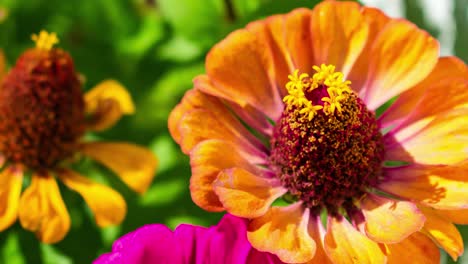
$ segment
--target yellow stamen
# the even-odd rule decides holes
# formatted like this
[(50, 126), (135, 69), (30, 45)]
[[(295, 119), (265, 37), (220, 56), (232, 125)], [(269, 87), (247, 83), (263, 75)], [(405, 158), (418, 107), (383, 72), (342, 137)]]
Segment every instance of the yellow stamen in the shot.
[(41, 30), (39, 34), (40, 35), (34, 34), (32, 34), (31, 38), (36, 44), (36, 48), (47, 51), (51, 49), (54, 45), (58, 43), (59, 41), (56, 34), (54, 33), (49, 33), (45, 30)]
[[(351, 90), (349, 86), (351, 82), (344, 79), (344, 75), (340, 72), (335, 72), (335, 66), (322, 64), (321, 66), (313, 66), (313, 69), (316, 71), (311, 78), (306, 72), (299, 75), (299, 71), (295, 70), (292, 74), (288, 76), (290, 81), (285, 85), (288, 93), (283, 99), (288, 107), (294, 107), (298, 109), (300, 114), (304, 115), (310, 122), (320, 109), (327, 115), (334, 114), (336, 109), (339, 114), (342, 109), (340, 101), (346, 99)], [(311, 92), (321, 86), (325, 86), (327, 90), (328, 96), (321, 98), (323, 105), (314, 105), (310, 100), (306, 98), (306, 93), (311, 93)]]

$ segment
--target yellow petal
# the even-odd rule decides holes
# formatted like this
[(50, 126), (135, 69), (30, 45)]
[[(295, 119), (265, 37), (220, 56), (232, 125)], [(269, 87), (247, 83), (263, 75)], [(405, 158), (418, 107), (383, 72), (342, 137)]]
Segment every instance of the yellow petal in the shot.
[(468, 166), (468, 161), (457, 165), (446, 166), (414, 165), (397, 168), (389, 168), (385, 169), (384, 173), (386, 180), (379, 184), (378, 188), (383, 191), (401, 198), (423, 204), (427, 206), (439, 209), (450, 210), (468, 208), (468, 184), (466, 181), (466, 173)]
[(415, 263), (420, 264), (440, 264), (440, 252), (437, 246), (426, 236), (419, 232), (418, 232), (411, 235), (411, 236), (399, 243), (386, 245), (388, 252), (387, 259), (388, 259), (387, 263), (390, 264)]
[(456, 261), (458, 257), (462, 255), (464, 250), (463, 240), (456, 226), (452, 224), (452, 222), (439, 213), (442, 211), (435, 210), (431, 208), (425, 207), (421, 207), (422, 212), (423, 212), (427, 219), (423, 229), (424, 233), (428, 235), (432, 240), (442, 248)]
[(158, 162), (153, 153), (147, 149), (133, 144), (118, 142), (91, 142), (82, 145), (81, 152), (85, 155), (101, 163), (110, 169), (120, 177), (122, 181), (126, 183), (130, 188), (139, 193), (144, 193), (152, 182)]
[(434, 164), (455, 164), (466, 159), (468, 151), (468, 127), (460, 124), (468, 124), (468, 108), (459, 108), (439, 114), (432, 120), (425, 119), (415, 123), (395, 132), (391, 131), (385, 135), (385, 139), (389, 142), (386, 146), (386, 157), (388, 160), (401, 161), (406, 161), (411, 163)]
[(331, 264), (332, 262), (328, 257), (324, 249), (324, 239), (325, 231), (319, 215), (311, 215), (309, 221), (308, 228), (309, 234), (316, 244), (316, 249), (315, 254), (312, 260), (306, 263), (308, 264)]
[(334, 264), (339, 264), (358, 263), (363, 264), (367, 263), (371, 264), (376, 263), (385, 263), (386, 257), (377, 243), (371, 240), (357, 230), (343, 217), (338, 218), (332, 217), (328, 217), (327, 232), (324, 239), (325, 251)]
[(268, 178), (257, 176), (245, 170), (237, 168), (222, 171), (218, 176), (215, 182), (213, 183), (214, 189), (225, 209), (230, 213), (237, 216), (247, 218), (254, 218), (265, 214), (273, 202), (282, 195), (286, 193), (287, 189), (283, 188), (277, 178)]
[(308, 208), (304, 209), (300, 203), (296, 203), (286, 207), (273, 207), (264, 215), (251, 221), (248, 227), (248, 239), (253, 247), (261, 251), (266, 251), (277, 255), (283, 262), (292, 263), (301, 263), (309, 261), (314, 257), (316, 248), (315, 242), (310, 236), (308, 232), (308, 225), (310, 213)]
[(21, 225), (26, 229), (36, 233), (38, 239), (45, 243), (54, 243), (62, 240), (67, 233), (70, 227), (70, 218), (60, 193), (56, 180), (50, 175), (46, 173), (40, 175), (35, 173), (32, 177), (31, 185), (25, 190), (20, 199), (19, 212), (19, 217)]
[(105, 130), (115, 124), (123, 114), (132, 114), (136, 111), (133, 102), (129, 93), (121, 84), (114, 80), (107, 80), (100, 83), (85, 94), (86, 113), (90, 114), (90, 119), (87, 125), (90, 130), (99, 131)]
[(365, 230), (368, 237), (377, 242), (384, 243), (394, 243), (399, 242), (415, 232), (420, 230), (424, 224), (425, 218), (416, 205), (410, 202), (393, 200), (369, 194), (362, 200), (361, 207), (363, 213), (365, 217)]
[(23, 173), (22, 169), (16, 166), (11, 166), (4, 169), (0, 174), (0, 232), (7, 228), (15, 222), (17, 218), (18, 212), (18, 205), (20, 197), (21, 189), (22, 185)]
[(59, 177), (62, 182), (71, 189), (77, 192), (81, 195), (92, 211), (95, 217), (96, 222), (98, 226), (103, 227), (120, 224), (124, 218), (126, 213), (126, 204), (124, 199), (119, 193), (108, 187), (92, 181), (84, 177), (73, 171), (66, 169), (59, 172)]

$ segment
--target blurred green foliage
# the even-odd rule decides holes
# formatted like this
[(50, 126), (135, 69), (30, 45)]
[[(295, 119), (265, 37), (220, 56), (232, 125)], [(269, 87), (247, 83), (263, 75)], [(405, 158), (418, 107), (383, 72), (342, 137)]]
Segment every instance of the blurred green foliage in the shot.
[[(215, 224), (221, 215), (204, 212), (192, 203), (188, 188), (190, 173), (188, 158), (180, 152), (179, 148), (172, 140), (167, 130), (167, 116), (186, 90), (191, 88), (193, 77), (204, 72), (204, 57), (210, 48), (234, 29), (242, 27), (249, 22), (272, 14), (288, 12), (297, 7), (313, 7), (319, 0), (304, 1), (250, 0), (207, 0), (203, 1), (185, 0), (26, 0), (0, 0), (0, 47), (5, 51), (9, 65), (13, 65), (17, 57), (27, 48), (33, 46), (29, 36), (43, 29), (57, 33), (60, 38), (60, 46), (72, 54), (77, 68), (86, 78), (85, 89), (89, 89), (100, 81), (109, 78), (117, 79), (129, 89), (137, 105), (137, 114), (122, 119), (113, 129), (89, 137), (117, 141), (130, 141), (146, 146), (159, 156), (160, 166), (152, 186), (144, 196), (138, 196), (121, 183), (112, 173), (90, 161), (79, 164), (76, 169), (92, 178), (101, 182), (106, 182), (123, 194), (128, 204), (128, 215), (122, 225), (101, 230), (96, 227), (92, 215), (80, 196), (61, 186), (62, 193), (72, 219), (72, 229), (63, 241), (54, 245), (45, 245), (38, 242), (32, 233), (22, 230), (18, 223), (0, 235), (0, 263), (89, 263), (101, 253), (108, 251), (116, 238), (147, 223), (163, 223), (172, 228), (182, 222), (204, 225)], [(468, 60), (466, 29), (468, 25), (467, 0), (454, 0), (457, 7), (454, 14), (458, 26), (455, 47), (456, 54)], [(429, 27), (421, 14), (423, 7), (414, 1), (406, 1), (408, 18), (437, 36), (437, 31)]]

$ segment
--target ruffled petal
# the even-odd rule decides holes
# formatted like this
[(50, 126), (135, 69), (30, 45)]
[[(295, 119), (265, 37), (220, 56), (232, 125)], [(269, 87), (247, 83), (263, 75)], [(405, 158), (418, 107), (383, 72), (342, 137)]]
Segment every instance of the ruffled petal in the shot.
[(342, 72), (346, 76), (350, 71), (354, 63), (359, 56), (366, 44), (369, 31), (368, 25), (360, 11), (360, 7), (358, 3), (352, 2), (345, 2), (339, 3), (332, 1), (325, 1), (315, 7), (313, 11), (311, 27), (312, 33), (312, 46), (314, 53), (314, 65), (329, 64), (335, 65), (338, 71)]
[[(398, 128), (402, 128), (425, 118), (432, 118), (441, 113), (447, 110), (455, 108), (461, 105), (466, 104), (468, 96), (467, 90), (468, 88), (468, 67), (459, 59), (455, 57), (443, 57), (438, 60), (438, 62), (430, 74), (422, 81), (410, 89), (399, 95), (397, 99), (386, 111), (379, 119), (383, 127), (388, 127), (392, 125), (398, 125)], [(401, 120), (405, 120), (403, 124), (399, 124)], [(438, 97), (438, 101), (433, 99)]]
[(228, 212), (239, 217), (250, 218), (258, 217), (264, 215), (275, 200), (287, 192), (278, 179), (272, 178), (266, 178), (257, 176), (245, 170), (237, 168), (221, 171), (213, 184), (214, 190), (223, 206)]
[(427, 219), (424, 226), (423, 231), (426, 234), (440, 247), (442, 248), (456, 261), (458, 257), (462, 255), (464, 250), (463, 240), (456, 226), (442, 215), (440, 215), (438, 211), (430, 208), (425, 207), (421, 207), (422, 212), (423, 212)]
[(283, 105), (277, 89), (274, 84), (270, 79), (273, 72), (272, 64), (268, 54), (268, 49), (257, 38), (253, 33), (246, 30), (238, 30), (233, 32), (226, 38), (213, 47), (207, 56), (206, 61), (206, 70), (208, 75), (213, 82), (214, 86), (201, 88), (204, 92), (235, 102), (241, 106), (250, 105), (262, 112), (272, 120), (278, 120), (283, 109)]
[(421, 121), (413, 124), (397, 131), (390, 132), (385, 135), (386, 147), (386, 160), (403, 161), (411, 163), (434, 164), (455, 164), (466, 159), (468, 152), (468, 126), (462, 125), (468, 123), (468, 108), (458, 108), (439, 115), (429, 122)]
[(418, 232), (411, 235), (411, 236), (399, 243), (386, 245), (388, 252), (387, 259), (388, 259), (387, 263), (390, 264), (413, 263), (436, 264), (440, 264), (440, 252), (437, 246), (426, 236)]
[(366, 44), (359, 56), (356, 60), (354, 64), (350, 73), (348, 74), (347, 79), (351, 81), (351, 85), (352, 89), (358, 93), (360, 92), (366, 82), (369, 64), (369, 62), (373, 55), (369, 52), (371, 49), (377, 36), (391, 19), (378, 9), (374, 8), (365, 7), (361, 7), (362, 14), (368, 25), (368, 29), (367, 40)]
[(157, 167), (157, 160), (153, 153), (145, 148), (135, 145), (127, 143), (107, 142), (90, 142), (82, 145), (81, 150), (82, 153), (103, 164), (119, 176), (130, 188), (139, 193), (143, 193), (146, 191), (154, 177), (155, 171)]
[(18, 207), (20, 196), (22, 184), (23, 176), (23, 171), (20, 167), (12, 165), (6, 168), (0, 173), (0, 231), (4, 230), (10, 226), (16, 221), (18, 213)]
[(234, 168), (242, 168), (255, 174), (259, 171), (241, 154), (237, 148), (237, 146), (225, 141), (219, 140), (207, 140), (198, 144), (192, 151), (190, 155), (190, 160), (192, 171), (192, 175), (190, 181), (190, 188), (192, 199), (195, 204), (208, 211), (223, 211), (224, 208), (213, 188), (213, 183), (216, 179), (219, 173), (225, 169)]
[[(298, 68), (301, 72), (311, 72), (314, 61), (313, 56), (311, 26), (312, 13), (310, 10), (303, 8), (298, 8), (283, 17), (282, 30), (281, 36), (285, 42), (285, 46), (290, 56), (293, 67), (290, 71), (291, 72)], [(282, 87), (284, 90), (286, 82), (284, 83)]]
[(328, 216), (327, 232), (324, 238), (325, 251), (334, 264), (343, 263), (350, 263), (350, 259), (355, 263), (385, 263), (386, 257), (377, 243), (371, 240), (357, 230), (343, 217), (338, 218)]
[(392, 20), (382, 30), (375, 41), (370, 51), (371, 57), (369, 63), (367, 81), (364, 88), (365, 94), (363, 97), (369, 109), (374, 110), (395, 96), (405, 91), (422, 80), (430, 73), (437, 62), (438, 58), (439, 48), (438, 42), (428, 34), (406, 20)]
[(449, 210), (456, 209), (468, 208), (468, 184), (466, 181), (466, 172), (468, 168), (468, 160), (460, 164), (448, 166), (435, 166), (415, 165), (396, 168), (389, 168), (384, 171), (385, 180), (377, 186), (379, 189), (402, 198), (408, 200), (423, 204), (430, 207)]
[(20, 222), (23, 228), (35, 232), (38, 239), (45, 243), (54, 243), (62, 240), (69, 230), (70, 226), (70, 218), (60, 193), (56, 180), (50, 174), (33, 174), (31, 184), (24, 192), (20, 199), (19, 209), (18, 213)]
[(123, 114), (132, 114), (136, 111), (133, 102), (129, 93), (121, 84), (114, 80), (106, 80), (97, 85), (85, 94), (84, 99), (85, 99), (86, 111), (90, 116), (87, 125), (88, 129), (96, 131), (102, 131), (114, 125), (120, 118)]
[(365, 218), (365, 231), (368, 237), (377, 242), (382, 243), (394, 243), (399, 242), (415, 232), (420, 230), (424, 224), (425, 218), (416, 205), (410, 202), (393, 200), (369, 194), (362, 200), (360, 205)]
[(275, 254), (283, 261), (289, 263), (301, 263), (309, 261), (314, 257), (316, 249), (316, 244), (310, 236), (308, 232), (308, 225), (310, 213), (308, 208), (304, 209), (300, 203), (296, 203), (286, 207), (273, 207), (264, 215), (251, 221), (248, 227), (248, 239), (254, 248)]
[(118, 225), (124, 218), (127, 210), (125, 201), (119, 193), (110, 188), (92, 181), (71, 170), (65, 169), (59, 172), (59, 178), (66, 186), (80, 194), (88, 205), (93, 213), (94, 214), (97, 225), (101, 227), (106, 227), (110, 225)]

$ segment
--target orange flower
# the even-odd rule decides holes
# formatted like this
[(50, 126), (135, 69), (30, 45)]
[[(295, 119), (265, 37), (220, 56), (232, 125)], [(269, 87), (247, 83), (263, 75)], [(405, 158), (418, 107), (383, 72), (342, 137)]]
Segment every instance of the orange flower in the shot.
[[(86, 178), (67, 168), (69, 163), (80, 154), (91, 158), (101, 163), (117, 174), (128, 186), (137, 192), (142, 193), (147, 189), (153, 178), (157, 161), (151, 152), (141, 147), (126, 143), (92, 142), (85, 142), (81, 140), (86, 130), (101, 131), (111, 126), (124, 114), (134, 113), (134, 106), (128, 93), (118, 82), (110, 80), (102, 82), (84, 96), (81, 91), (81, 85), (70, 55), (64, 51), (52, 46), (58, 42), (56, 35), (43, 31), (38, 35), (32, 35), (37, 47), (26, 51), (21, 55), (16, 64), (2, 79), (0, 94), (0, 158), (3, 169), (0, 173), (0, 230), (4, 230), (16, 221), (18, 215), (21, 224), (25, 229), (35, 232), (39, 239), (47, 244), (61, 241), (70, 228), (70, 218), (61, 196), (55, 177), (59, 178), (66, 186), (82, 195), (95, 217), (97, 225), (101, 227), (118, 224), (123, 220), (126, 213), (126, 204), (122, 196), (112, 189)], [(23, 176), (29, 170), (33, 172), (31, 182), (21, 196)], [(3, 73), (3, 61), (0, 68)]]
[[(195, 78), (194, 85), (170, 115), (169, 126), (172, 136), (190, 158), (192, 173), (190, 189), (193, 201), (207, 211), (227, 211), (233, 215), (251, 219), (247, 236), (255, 248), (276, 254), (283, 261), (293, 263), (376, 263), (404, 261), (415, 263), (439, 263), (439, 245), (455, 259), (463, 253), (463, 241), (454, 224), (468, 224), (468, 162), (467, 158), (468, 140), (468, 69), (464, 63), (453, 57), (438, 58), (439, 44), (435, 39), (406, 20), (389, 18), (378, 9), (363, 7), (353, 2), (324, 1), (313, 9), (297, 9), (286, 15), (278, 15), (254, 22), (232, 33), (212, 49), (206, 59), (206, 74)], [(380, 115), (377, 109), (389, 101), (394, 103)]]

